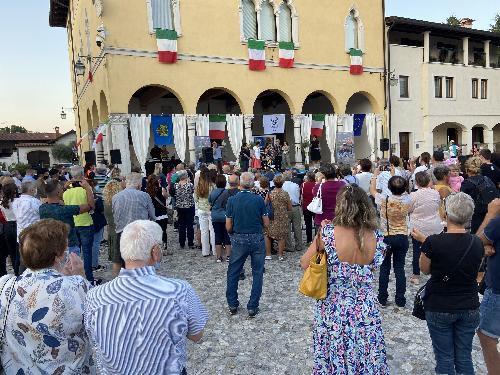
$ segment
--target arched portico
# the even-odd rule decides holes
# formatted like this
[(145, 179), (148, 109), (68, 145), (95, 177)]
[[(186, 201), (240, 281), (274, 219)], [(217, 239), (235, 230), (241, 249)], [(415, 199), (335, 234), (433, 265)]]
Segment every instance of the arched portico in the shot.
[(496, 152), (500, 152), (500, 122), (493, 127), (493, 149), (492, 151)]
[[(452, 139), (457, 144), (462, 148), (467, 142), (466, 138), (463, 133), (467, 130), (465, 126), (459, 123), (453, 122), (446, 122), (438, 125), (433, 128), (433, 150), (447, 150)], [(469, 146), (465, 146), (465, 150)]]
[[(346, 106), (346, 114), (366, 114), (374, 112), (373, 101), (374, 100), (372, 96), (363, 92), (359, 92), (352, 95), (349, 99)], [(365, 123), (362, 128), (361, 135), (354, 137), (355, 153), (355, 158), (358, 159), (366, 158), (370, 158), (371, 154), (371, 147), (369, 143), (368, 136), (367, 128)]]

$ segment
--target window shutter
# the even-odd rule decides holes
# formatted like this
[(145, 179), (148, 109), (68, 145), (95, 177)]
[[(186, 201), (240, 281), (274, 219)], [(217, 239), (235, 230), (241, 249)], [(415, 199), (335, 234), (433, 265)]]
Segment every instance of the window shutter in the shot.
[(162, 29), (168, 29), (172, 30), (175, 28), (173, 20), (173, 12), (172, 7), (171, 0), (152, 0), (151, 5), (152, 9), (153, 27), (155, 29), (159, 28)]
[(345, 34), (346, 42), (346, 50), (353, 48), (357, 49), (358, 47), (358, 24), (353, 13), (351, 12), (348, 17), (346, 27), (346, 36)]
[(267, 1), (262, 3), (261, 13), (260, 18), (261, 16), (261, 25), (260, 23), (262, 39), (266, 41), (271, 41), (276, 42), (276, 26), (275, 17), (272, 5)]
[(280, 6), (279, 21), (279, 41), (286, 42), (292, 42), (292, 24), (291, 11), (289, 7), (284, 3)]
[(257, 21), (255, 8), (252, 0), (243, 0), (243, 31), (245, 39), (254, 38), (252, 39), (257, 39)]

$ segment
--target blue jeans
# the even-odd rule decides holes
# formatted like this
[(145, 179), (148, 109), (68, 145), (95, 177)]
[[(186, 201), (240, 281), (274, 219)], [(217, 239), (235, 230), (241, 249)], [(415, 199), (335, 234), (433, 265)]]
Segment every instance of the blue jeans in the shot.
[(92, 267), (94, 268), (98, 266), (99, 264), (99, 254), (100, 244), (103, 238), (104, 228), (104, 227), (98, 231), (94, 232), (93, 242), (92, 251)]
[(94, 226), (82, 226), (80, 227), (75, 227), (80, 242), (80, 246), (82, 251), (83, 256), (84, 268), (86, 277), (89, 282), (93, 282), (94, 281), (92, 269), (92, 251), (94, 239)]
[(412, 264), (413, 272), (414, 275), (420, 275), (419, 259), (421, 254), (421, 247), (422, 243), (412, 238), (413, 252)]
[(227, 272), (227, 287), (226, 294), (227, 302), (230, 307), (239, 307), (238, 294), (238, 289), (239, 277), (248, 256), (251, 256), (251, 264), (253, 280), (250, 298), (246, 308), (253, 311), (259, 307), (259, 302), (262, 292), (265, 257), (265, 244), (263, 234), (244, 234), (234, 233), (230, 235), (232, 248), (230, 259)]
[(426, 319), (436, 359), (436, 365), (435, 370), (436, 374), (442, 374), (449, 375), (462, 374), (467, 375), (474, 374), (473, 364), (471, 355), (472, 349), (472, 341), (479, 323), (479, 309), (473, 310), (465, 310), (446, 313), (425, 311)]
[(480, 319), (479, 330), (485, 335), (493, 339), (497, 340), (500, 336), (500, 294), (494, 294), (491, 288), (487, 288), (484, 294), (484, 297), (481, 303), (480, 310)]
[(403, 307), (406, 303), (405, 293), (406, 291), (405, 260), (409, 245), (408, 237), (405, 235), (396, 235), (392, 236), (386, 236), (383, 241), (390, 246), (390, 251), (386, 256), (380, 268), (378, 298), (379, 302), (385, 305), (388, 298), (388, 286), (391, 267), (391, 259), (392, 257), (394, 271), (396, 278), (396, 292), (395, 301), (398, 306)]

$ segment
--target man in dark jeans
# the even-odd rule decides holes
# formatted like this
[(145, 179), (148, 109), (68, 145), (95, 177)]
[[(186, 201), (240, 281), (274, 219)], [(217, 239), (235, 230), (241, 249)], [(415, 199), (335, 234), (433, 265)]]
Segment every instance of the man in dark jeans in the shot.
[(226, 228), (231, 237), (232, 251), (227, 273), (227, 283), (226, 296), (230, 314), (233, 315), (237, 313), (239, 304), (238, 297), (238, 287), (239, 277), (248, 256), (251, 256), (251, 263), (253, 279), (251, 294), (247, 307), (249, 317), (255, 317), (259, 311), (259, 303), (262, 291), (265, 255), (265, 246), (263, 228), (268, 226), (269, 222), (263, 198), (257, 194), (253, 194), (251, 190), (254, 186), (254, 174), (245, 171), (240, 178), (240, 192), (228, 200), (226, 208)]

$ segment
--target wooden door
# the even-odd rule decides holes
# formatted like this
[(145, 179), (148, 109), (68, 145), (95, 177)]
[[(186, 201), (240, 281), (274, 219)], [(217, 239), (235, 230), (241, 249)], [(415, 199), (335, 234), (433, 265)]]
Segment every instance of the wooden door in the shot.
[(400, 133), (399, 133), (400, 153), (399, 157), (408, 160), (410, 157), (410, 140), (409, 142), (410, 137), (410, 133), (404, 132)]

